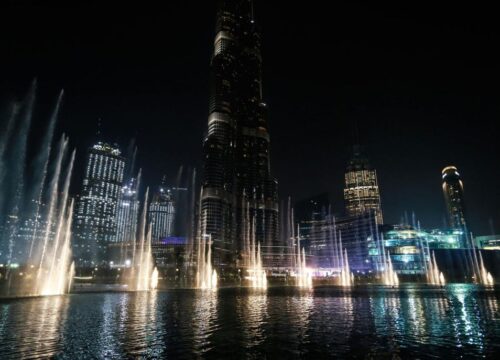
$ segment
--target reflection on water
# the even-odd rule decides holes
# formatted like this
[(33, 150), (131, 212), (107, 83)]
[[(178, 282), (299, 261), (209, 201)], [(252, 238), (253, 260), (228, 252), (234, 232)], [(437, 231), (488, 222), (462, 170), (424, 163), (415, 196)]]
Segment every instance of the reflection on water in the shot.
[(210, 339), (213, 333), (218, 328), (217, 317), (218, 292), (198, 291), (194, 295), (195, 299), (193, 309), (192, 307), (193, 315), (191, 325), (193, 328), (193, 350), (198, 356), (210, 350), (212, 345)]
[(242, 340), (246, 348), (252, 348), (260, 345), (265, 341), (264, 330), (264, 325), (267, 318), (267, 293), (255, 292), (247, 295), (239, 296), (236, 299), (237, 316), (242, 325)]
[(273, 288), (257, 293), (242, 289), (221, 289), (217, 292), (183, 291), (129, 293), (88, 294), (4, 301), (0, 303), (0, 359), (59, 357), (67, 359), (84, 358), (119, 359), (128, 358), (172, 358), (176, 359), (207, 358), (313, 358), (336, 357), (347, 358), (426, 358), (430, 357), (465, 358), (490, 357), (500, 352), (500, 335), (499, 292), (474, 285), (449, 285), (442, 289), (404, 285), (396, 289), (374, 286), (349, 289), (324, 288), (303, 292), (290, 288)]
[(0, 324), (1, 333), (0, 358), (10, 357), (13, 358), (46, 358), (54, 356), (60, 353), (60, 329), (65, 320), (68, 302), (68, 298), (61, 296), (55, 296), (32, 299), (25, 299), (13, 304), (11, 303), (2, 304)]

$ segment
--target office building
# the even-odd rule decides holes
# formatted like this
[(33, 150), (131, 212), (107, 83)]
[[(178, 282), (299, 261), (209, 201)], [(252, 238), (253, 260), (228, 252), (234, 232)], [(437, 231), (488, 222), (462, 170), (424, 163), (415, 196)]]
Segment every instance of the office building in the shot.
[(151, 227), (152, 238), (152, 242), (156, 243), (168, 237), (172, 236), (174, 231), (175, 209), (175, 204), (173, 195), (171, 189), (167, 188), (163, 185), (158, 188), (158, 191), (153, 196), (149, 205), (148, 220)]
[(381, 206), (381, 202), (379, 189), (376, 170), (370, 164), (367, 158), (362, 152), (360, 146), (354, 146), (353, 151), (353, 155), (348, 164), (345, 174), (345, 180), (344, 197), (346, 214), (349, 216), (357, 216), (374, 210), (378, 224), (383, 224), (383, 216)]
[(132, 178), (122, 187), (118, 203), (118, 207), (116, 220), (117, 226), (116, 236), (113, 242), (132, 242), (136, 235), (140, 203), (139, 204), (138, 196), (137, 179)]
[(89, 149), (81, 192), (78, 200), (73, 223), (74, 230), (73, 243), (73, 253), (78, 266), (96, 266), (105, 261), (108, 244), (114, 242), (116, 237), (117, 223), (116, 219), (119, 199), (122, 189), (125, 160), (117, 146), (102, 142), (98, 142)]
[(204, 141), (204, 172), (202, 182), (201, 207), (201, 227), (203, 232), (211, 235), (214, 250), (212, 256), (216, 265), (222, 266), (235, 264), (238, 254), (243, 248), (243, 235), (247, 212), (255, 220), (257, 241), (264, 245), (272, 246), (278, 242), (278, 209), (277, 182), (271, 173), (270, 158), (270, 139), (268, 125), (266, 118), (267, 107), (262, 95), (262, 70), (261, 37), (254, 18), (253, 3), (247, 0), (218, 1), (214, 47), (211, 62), (208, 128)]

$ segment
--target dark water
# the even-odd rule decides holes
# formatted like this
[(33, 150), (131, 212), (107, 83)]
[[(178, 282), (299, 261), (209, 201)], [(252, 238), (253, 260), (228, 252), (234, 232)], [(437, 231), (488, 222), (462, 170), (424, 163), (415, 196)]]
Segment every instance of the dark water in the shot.
[(223, 289), (216, 293), (196, 291), (175, 291), (151, 293), (110, 293), (80, 294), (58, 297), (12, 300), (0, 302), (0, 359), (57, 357), (67, 359), (90, 358), (108, 359), (135, 358), (249, 358), (253, 359), (302, 358), (452, 358), (493, 358), (500, 353), (500, 292), (469, 285), (451, 285), (442, 290), (410, 285), (395, 289), (376, 287), (364, 287), (349, 291), (332, 288), (323, 288), (302, 292), (293, 289), (275, 288), (261, 294), (242, 289)]

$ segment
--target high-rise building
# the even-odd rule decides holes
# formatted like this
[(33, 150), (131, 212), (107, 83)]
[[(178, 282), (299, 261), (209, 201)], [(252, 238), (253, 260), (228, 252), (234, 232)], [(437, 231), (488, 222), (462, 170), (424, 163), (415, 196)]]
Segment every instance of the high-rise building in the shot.
[(175, 203), (172, 192), (172, 191), (163, 185), (158, 188), (158, 191), (154, 194), (150, 203), (148, 217), (151, 226), (152, 242), (158, 242), (172, 235), (174, 230), (175, 210)]
[(139, 211), (138, 188), (137, 180), (135, 178), (131, 178), (121, 189), (120, 197), (118, 202), (117, 219), (117, 227), (116, 236), (113, 242), (132, 242), (136, 234)]
[(346, 212), (348, 216), (357, 216), (369, 211), (374, 211), (378, 224), (383, 224), (383, 219), (379, 189), (376, 171), (370, 164), (367, 158), (362, 154), (360, 146), (354, 146), (353, 156), (350, 160), (346, 170), (345, 177), (344, 199)]
[(449, 226), (454, 229), (460, 229), (466, 231), (465, 209), (464, 198), (464, 189), (461, 177), (456, 167), (452, 166), (447, 166), (442, 171), (442, 186), (446, 205), (448, 213)]
[(106, 260), (106, 252), (108, 244), (114, 241), (116, 234), (116, 220), (119, 196), (121, 192), (124, 172), (125, 162), (118, 147), (102, 142), (98, 142), (89, 149), (83, 183), (74, 217), (74, 239), (73, 243), (75, 260), (79, 266), (92, 266), (97, 265)]
[(257, 242), (271, 246), (278, 241), (278, 214), (277, 181), (272, 177), (270, 167), (270, 140), (266, 115), (266, 106), (262, 94), (262, 71), (261, 38), (253, 14), (253, 2), (248, 0), (218, 0), (214, 49), (211, 61), (211, 71), (208, 128), (204, 141), (204, 152), (205, 158), (201, 200), (201, 228), (204, 233), (210, 235), (214, 246), (213, 256), (215, 263), (221, 265), (234, 263), (237, 254), (243, 247), (243, 231), (246, 214), (250, 213), (255, 220)]
[(339, 265), (339, 249), (347, 252), (348, 257), (351, 270), (361, 273), (366, 272), (374, 268), (369, 255), (369, 250), (370, 246), (376, 239), (377, 230), (376, 217), (374, 211), (368, 211), (359, 215), (353, 216), (335, 217), (328, 214), (309, 220), (303, 220), (298, 223), (298, 228), (301, 247), (303, 246), (307, 255), (309, 255), (308, 265), (317, 268), (337, 268)]

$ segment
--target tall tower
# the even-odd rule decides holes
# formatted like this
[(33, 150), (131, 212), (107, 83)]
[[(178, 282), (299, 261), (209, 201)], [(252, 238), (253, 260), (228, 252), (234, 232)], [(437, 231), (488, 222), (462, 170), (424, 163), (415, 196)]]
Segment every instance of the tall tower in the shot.
[(243, 247), (244, 213), (250, 213), (255, 220), (257, 241), (265, 245), (274, 244), (277, 240), (278, 203), (277, 194), (277, 181), (272, 177), (270, 169), (270, 141), (266, 113), (266, 105), (262, 97), (262, 71), (261, 38), (253, 16), (253, 3), (249, 0), (219, 0), (217, 9), (216, 32), (211, 68), (208, 129), (204, 141), (205, 160), (201, 199), (201, 228), (204, 233), (210, 235), (213, 242), (215, 263), (221, 265), (233, 263), (236, 255)]
[(357, 216), (365, 213), (374, 210), (378, 224), (383, 224), (383, 216), (381, 208), (381, 203), (376, 170), (372, 168), (367, 158), (362, 154), (360, 146), (356, 145), (353, 149), (353, 155), (348, 164), (345, 175), (345, 180), (344, 197), (346, 213), (350, 216)]
[(116, 237), (116, 220), (118, 200), (122, 188), (125, 160), (116, 146), (102, 142), (98, 142), (89, 149), (82, 188), (74, 218), (74, 256), (79, 266), (92, 266), (97, 265), (106, 259), (106, 252), (108, 244), (114, 241)]
[(151, 225), (152, 241), (157, 242), (173, 234), (175, 211), (175, 204), (171, 190), (167, 188), (162, 184), (154, 195), (149, 206), (149, 222)]
[(464, 194), (463, 182), (456, 167), (452, 166), (447, 166), (442, 171), (442, 186), (446, 205), (448, 213), (448, 218), (450, 227), (456, 229), (466, 230)]
[(134, 178), (132, 178), (122, 187), (118, 203), (117, 216), (117, 227), (116, 236), (114, 240), (116, 242), (132, 242), (136, 235), (139, 212), (138, 187), (138, 181)]

